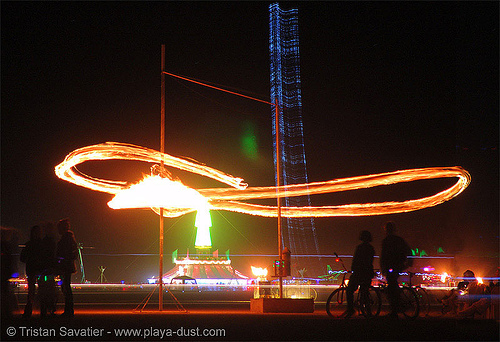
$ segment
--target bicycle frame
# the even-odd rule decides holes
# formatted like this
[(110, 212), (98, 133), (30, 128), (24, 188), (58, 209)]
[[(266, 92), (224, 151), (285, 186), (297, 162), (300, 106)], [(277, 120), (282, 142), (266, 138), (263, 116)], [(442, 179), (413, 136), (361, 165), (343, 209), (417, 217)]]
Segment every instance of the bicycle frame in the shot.
[[(409, 284), (402, 285), (398, 284), (399, 286), (400, 304), (402, 307), (402, 312), (406, 318), (410, 319), (414, 319), (419, 316), (420, 310), (420, 302), (419, 297), (417, 293), (416, 287), (408, 285)], [(380, 283), (379, 288), (380, 292), (386, 293), (388, 285), (386, 281), (379, 279)], [(411, 285), (411, 278), (413, 274), (409, 272), (410, 276), (410, 283)], [(408, 307), (412, 311), (407, 312)]]
[[(368, 317), (377, 316), (380, 312), (381, 303), (380, 294), (377, 288), (370, 286), (365, 296), (359, 291), (357, 292), (357, 296), (354, 300), (354, 306), (358, 312), (368, 318)], [(347, 287), (345, 280), (347, 274), (353, 272), (347, 270), (341, 258), (335, 252), (336, 260), (337, 262), (341, 262), (344, 272), (342, 277), (342, 281), (338, 288), (332, 292), (328, 298), (326, 305), (326, 310), (329, 316), (334, 316), (332, 312), (333, 307), (343, 308), (347, 302)], [(375, 308), (375, 314), (372, 313), (372, 308)]]

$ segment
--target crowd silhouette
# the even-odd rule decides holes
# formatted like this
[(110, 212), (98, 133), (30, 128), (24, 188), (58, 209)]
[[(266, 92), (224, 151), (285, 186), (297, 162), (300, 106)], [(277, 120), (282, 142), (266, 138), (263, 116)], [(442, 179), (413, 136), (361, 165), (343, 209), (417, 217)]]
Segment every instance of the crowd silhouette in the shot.
[[(64, 298), (64, 311), (61, 316), (70, 318), (74, 316), (74, 307), (71, 286), (71, 275), (77, 271), (76, 262), (78, 250), (74, 234), (70, 229), (70, 222), (68, 218), (60, 220), (57, 224), (57, 230), (60, 236), (57, 242), (56, 225), (51, 222), (33, 226), (30, 231), (30, 236), (20, 253), (19, 259), (25, 266), (28, 288), (27, 300), (22, 317), (26, 319), (32, 317), (34, 304), (36, 300), (40, 308), (40, 314), (42, 318), (56, 316), (57, 294), (56, 278), (59, 277), (61, 281), (61, 288)], [(18, 239), (18, 233), (16, 229), (2, 227), (1, 245), (2, 255), (2, 317), (10, 318), (18, 304), (12, 292), (12, 286), (9, 280), (18, 277), (17, 264), (15, 257), (17, 253)]]
[[(19, 254), (19, 232), (14, 228), (1, 227), (1, 309), (3, 318), (11, 318), (17, 306), (17, 301), (12, 289), (10, 279), (20, 277), (15, 256), (24, 264), (28, 287), (27, 298), (22, 317), (28, 320), (32, 315), (36, 301), (39, 305), (41, 318), (55, 317), (58, 295), (58, 284), (56, 280), (60, 278), (60, 286), (64, 299), (64, 312), (59, 316), (70, 318), (74, 317), (74, 305), (71, 284), (71, 277), (77, 270), (76, 262), (78, 254), (78, 249), (74, 234), (71, 230), (69, 219), (65, 218), (56, 223), (48, 222), (30, 228), (30, 236)], [(441, 300), (443, 305), (442, 314), (451, 313), (462, 318), (483, 315), (490, 309), (494, 318), (498, 320), (499, 312), (499, 267), (495, 279), (488, 285), (479, 283), (473, 272), (468, 269), (463, 275), (462, 281)], [(396, 235), (396, 225), (392, 222), (387, 222), (383, 227), (385, 234), (381, 247), (380, 262), (381, 273), (387, 279), (387, 292), (390, 309), (387, 318), (398, 319), (400, 285), (398, 281), (399, 274), (412, 265), (412, 251), (404, 239)], [(352, 259), (351, 274), (346, 292), (347, 302), (347, 309), (340, 317), (349, 318), (355, 314), (353, 296), (358, 287), (361, 295), (367, 294), (375, 273), (373, 265), (375, 250), (372, 244), (372, 233), (363, 229), (358, 238), (363, 242), (357, 246)], [(467, 296), (459, 295), (466, 290)]]
[[(396, 228), (394, 222), (387, 222), (383, 228), (386, 235), (382, 243), (382, 249), (380, 259), (381, 272), (386, 278), (388, 286), (387, 289), (390, 308), (389, 318), (397, 319), (398, 317), (400, 290), (398, 281), (399, 273), (411, 266), (412, 262), (408, 257), (412, 254), (411, 249), (404, 239), (395, 234)], [(346, 292), (347, 305), (347, 309), (340, 317), (345, 318), (349, 318), (354, 315), (355, 311), (354, 306), (354, 292), (359, 288), (360, 294), (367, 302), (369, 295), (368, 293), (371, 282), (375, 274), (373, 264), (375, 253), (375, 248), (371, 245), (372, 237), (370, 231), (364, 230), (360, 232), (359, 240), (363, 242), (357, 246), (353, 256), (351, 268), (351, 274)]]

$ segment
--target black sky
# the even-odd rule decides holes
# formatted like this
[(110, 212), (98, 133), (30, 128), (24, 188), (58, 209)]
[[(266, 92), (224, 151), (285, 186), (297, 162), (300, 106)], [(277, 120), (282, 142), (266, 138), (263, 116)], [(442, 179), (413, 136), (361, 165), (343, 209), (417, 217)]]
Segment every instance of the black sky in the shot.
[[(380, 227), (387, 220), (397, 221), (401, 234), (413, 245), (430, 250), (441, 245), (447, 252), (498, 257), (499, 233), (499, 174), (498, 145), (499, 133), (498, 2), (285, 2), (282, 8), (299, 8), (299, 20), (304, 129), (309, 178), (316, 181), (420, 167), (461, 165), (472, 174), (472, 185), (459, 197), (437, 207), (407, 214), (362, 218), (334, 218), (316, 220), (321, 253), (352, 253), (360, 229), (371, 229), (377, 253), (382, 237)], [(113, 211), (106, 206), (111, 196), (68, 184), (54, 176), (54, 167), (76, 148), (107, 141), (125, 142), (159, 149), (160, 89), (160, 45), (166, 44), (166, 70), (229, 87), (269, 99), (268, 2), (2, 2), (1, 225), (18, 228), (26, 240), (30, 226), (44, 221), (70, 217), (78, 241), (95, 248), (87, 253), (157, 253), (157, 216), (147, 210)], [(244, 179), (252, 186), (273, 185), (271, 114), (267, 106), (167, 78), (167, 104), (166, 151), (172, 155), (189, 157)], [(275, 221), (222, 212), (213, 214), (212, 243), (222, 252), (230, 248), (232, 254), (276, 254)], [(86, 260), (90, 281), (97, 277), (97, 265), (105, 264), (109, 280), (139, 281), (157, 272), (156, 257), (110, 257), (89, 256)], [(348, 203), (362, 201), (413, 198), (443, 190), (449, 181), (430, 182), (368, 192), (357, 192), (314, 198), (313, 204)], [(95, 176), (136, 181), (149, 171), (149, 164), (111, 163), (86, 163), (81, 168)], [(193, 214), (167, 222), (165, 253), (194, 247)], [(260, 157), (255, 160), (248, 159), (240, 146), (241, 136), (248, 127), (254, 127)], [(220, 186), (209, 181), (179, 173), (184, 182), (195, 187)], [(244, 273), (249, 273), (250, 260), (235, 259)]]

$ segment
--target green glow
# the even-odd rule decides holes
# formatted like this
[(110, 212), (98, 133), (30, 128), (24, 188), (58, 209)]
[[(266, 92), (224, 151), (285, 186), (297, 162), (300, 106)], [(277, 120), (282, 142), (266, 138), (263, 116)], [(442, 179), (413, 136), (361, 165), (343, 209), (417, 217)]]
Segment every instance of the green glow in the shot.
[(209, 248), (212, 246), (210, 234), (210, 228), (212, 224), (209, 208), (204, 209), (198, 209), (195, 222), (195, 227), (197, 227), (197, 233), (195, 243), (195, 248)]
[(248, 158), (255, 161), (258, 157), (258, 148), (257, 141), (255, 133), (255, 125), (249, 121), (244, 123), (243, 133), (241, 139), (241, 147), (244, 155)]
[(420, 250), (420, 252), (418, 248), (410, 250), (412, 251), (412, 256), (418, 256), (422, 257), (424, 256), (428, 256), (428, 255), (425, 250)]

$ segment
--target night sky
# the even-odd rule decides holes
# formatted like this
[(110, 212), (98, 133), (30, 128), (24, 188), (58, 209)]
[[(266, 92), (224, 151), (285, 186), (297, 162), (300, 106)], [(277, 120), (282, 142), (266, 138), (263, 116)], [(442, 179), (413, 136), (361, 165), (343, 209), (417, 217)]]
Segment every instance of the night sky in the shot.
[[(54, 167), (70, 152), (80, 147), (110, 141), (129, 143), (160, 150), (160, 44), (166, 44), (166, 71), (206, 81), (264, 99), (269, 100), (268, 2), (2, 2), (1, 167), (1, 225), (18, 229), (24, 242), (32, 225), (69, 217), (78, 242), (89, 248), (84, 250), (85, 269), (91, 282), (98, 278), (98, 265), (105, 265), (108, 280), (138, 282), (157, 274), (157, 256), (121, 256), (117, 253), (158, 253), (158, 218), (151, 210), (113, 210), (106, 206), (112, 195), (92, 191), (60, 180), (54, 175)], [(498, 264), (499, 234), (499, 59), (498, 2), (285, 2), (281, 8), (299, 8), (300, 49), (304, 131), (309, 181), (317, 181), (413, 168), (460, 165), (470, 172), (473, 182), (459, 197), (436, 207), (411, 213), (361, 218), (322, 218), (315, 220), (321, 254), (353, 254), (360, 229), (372, 231), (376, 253), (380, 253), (383, 223), (392, 219), (410, 245), (432, 253), (438, 246), (453, 255), (488, 257)], [(166, 152), (174, 156), (189, 157), (230, 174), (242, 177), (252, 186), (268, 186), (274, 183), (270, 107), (167, 77), (166, 86)], [(277, 253), (276, 220), (225, 212), (213, 212), (212, 240), (214, 249), (236, 255)], [(311, 198), (314, 205), (409, 199), (433, 194), (448, 187), (454, 180), (437, 180)], [(165, 271), (171, 267), (169, 254), (176, 249), (194, 251), (194, 213), (165, 221)], [(149, 172), (150, 164), (127, 162), (87, 162), (79, 168), (92, 176), (136, 182)], [(210, 180), (172, 170), (184, 183), (196, 188), (222, 186)], [(234, 257), (234, 265), (244, 273), (250, 274), (250, 265), (263, 266), (264, 259)], [(249, 133), (256, 137), (257, 156), (248, 155), (240, 142)], [(466, 260), (457, 269), (469, 267)]]

